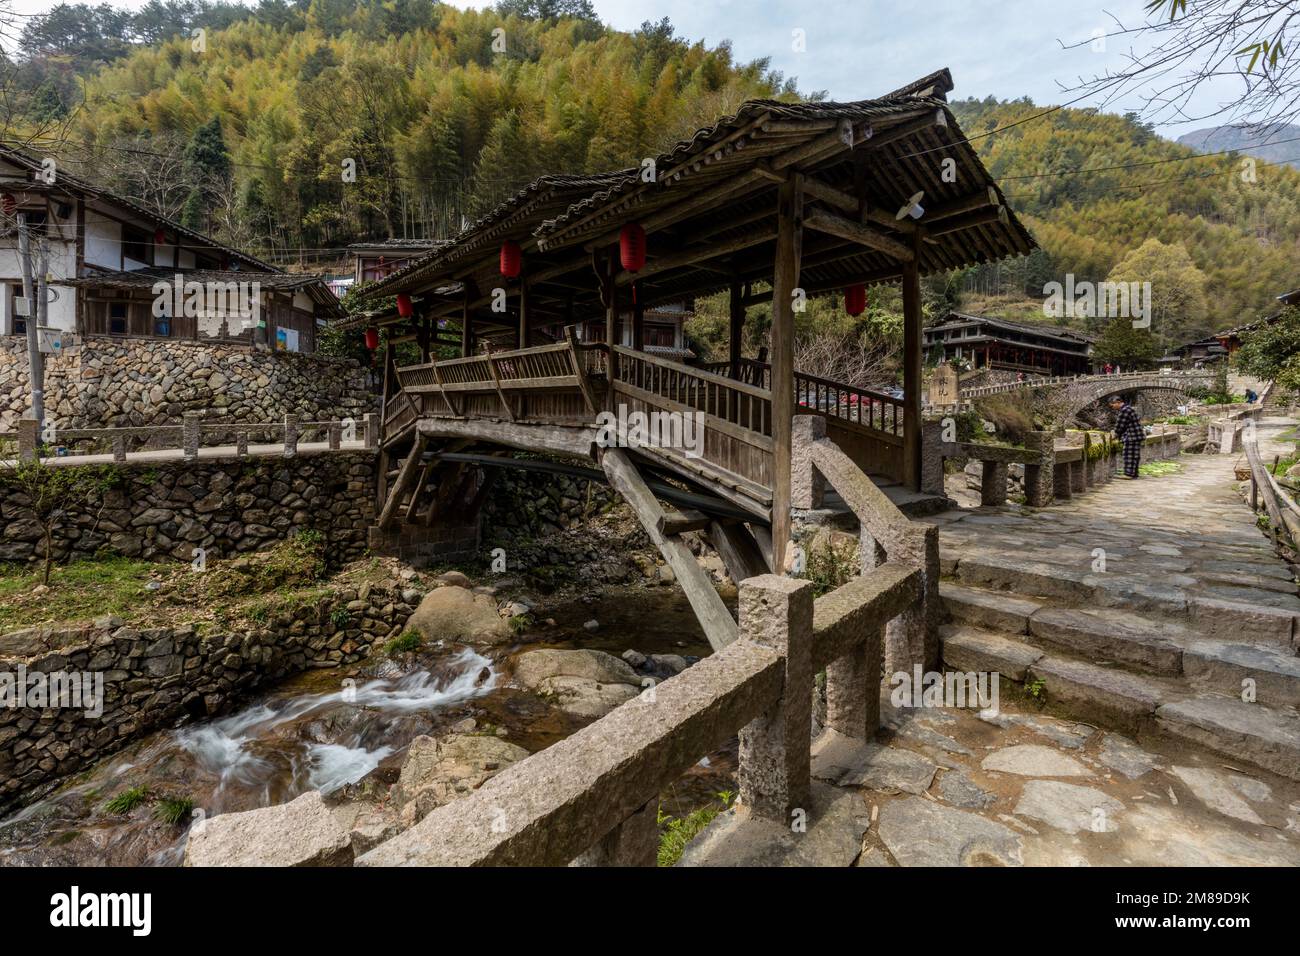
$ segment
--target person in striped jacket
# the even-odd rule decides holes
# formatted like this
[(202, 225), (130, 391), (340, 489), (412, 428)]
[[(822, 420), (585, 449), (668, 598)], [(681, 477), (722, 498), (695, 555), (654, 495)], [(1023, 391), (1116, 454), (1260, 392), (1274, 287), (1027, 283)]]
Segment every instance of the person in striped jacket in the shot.
[(1129, 479), (1138, 479), (1141, 452), (1145, 438), (1145, 432), (1137, 411), (1119, 395), (1113, 395), (1108, 400), (1109, 406), (1117, 415), (1114, 433), (1123, 446), (1123, 477)]

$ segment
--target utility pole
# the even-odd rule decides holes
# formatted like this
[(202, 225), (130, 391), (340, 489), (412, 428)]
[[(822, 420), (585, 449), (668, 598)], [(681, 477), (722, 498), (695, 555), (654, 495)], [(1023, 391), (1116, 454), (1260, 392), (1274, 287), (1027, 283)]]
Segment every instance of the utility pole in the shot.
[[(31, 394), (31, 415), (39, 424), (44, 422), (44, 395), (43, 384), (44, 374), (43, 357), (39, 349), (38, 324), (40, 317), (37, 311), (43, 311), (43, 294), (40, 309), (33, 307), (36, 300), (34, 293), (30, 242), (25, 213), (19, 211), (16, 215), (18, 226), (18, 241), (23, 283), (23, 296), (27, 304), (26, 326)], [(42, 288), (44, 284), (44, 273), (42, 273)]]

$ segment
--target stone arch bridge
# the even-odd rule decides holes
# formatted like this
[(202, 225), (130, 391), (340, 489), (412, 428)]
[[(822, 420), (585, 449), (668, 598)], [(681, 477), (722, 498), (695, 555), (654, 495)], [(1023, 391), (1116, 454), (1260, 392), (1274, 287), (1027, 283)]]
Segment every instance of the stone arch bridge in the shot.
[(1190, 387), (1210, 387), (1213, 383), (1214, 373), (1210, 370), (1151, 372), (1051, 377), (1022, 382), (1012, 382), (961, 390), (961, 400), (965, 402), (997, 394), (1028, 391), (1038, 396), (1044, 396), (1049, 392), (1059, 393), (1069, 405), (1068, 412), (1074, 414), (1111, 394), (1147, 391), (1170, 391), (1185, 394)]

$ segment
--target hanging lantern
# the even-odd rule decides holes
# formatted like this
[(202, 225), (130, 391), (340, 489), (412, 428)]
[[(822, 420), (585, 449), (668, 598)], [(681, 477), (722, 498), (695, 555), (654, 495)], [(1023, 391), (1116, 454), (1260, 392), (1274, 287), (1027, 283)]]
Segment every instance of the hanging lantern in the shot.
[(864, 284), (856, 284), (845, 288), (845, 309), (848, 315), (855, 317), (859, 316), (866, 310), (866, 288)]
[(518, 244), (510, 239), (502, 243), (500, 251), (500, 273), (507, 278), (516, 278), (521, 272), (521, 250)]
[(405, 318), (409, 318), (414, 314), (413, 303), (409, 294), (405, 293), (398, 293), (396, 300), (396, 305), (399, 316)]
[(379, 330), (375, 327), (369, 327), (365, 329), (365, 344), (367, 348), (373, 351), (379, 347)]
[(0, 206), (2, 206), (4, 214), (9, 215), (14, 215), (17, 207), (17, 201), (15, 197), (12, 193), (4, 193), (2, 198), (0, 198)]
[(161, 228), (155, 229), (154, 238), (154, 242), (155, 246), (161, 246), (165, 244), (166, 240), (166, 236), (165, 231)]
[(644, 267), (646, 260), (646, 240), (644, 228), (639, 223), (628, 223), (621, 228), (619, 241), (620, 247), (620, 261), (622, 266), (626, 271), (634, 273), (639, 271)]

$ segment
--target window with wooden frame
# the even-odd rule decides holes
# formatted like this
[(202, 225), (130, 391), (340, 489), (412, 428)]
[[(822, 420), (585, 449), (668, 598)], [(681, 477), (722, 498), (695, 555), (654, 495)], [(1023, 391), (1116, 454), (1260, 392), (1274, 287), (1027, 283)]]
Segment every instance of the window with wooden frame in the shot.
[(127, 335), (129, 326), (129, 304), (125, 301), (107, 302), (107, 330), (109, 335)]
[(144, 230), (125, 224), (122, 229), (123, 253), (124, 258), (130, 259), (150, 265), (153, 265), (153, 236)]

